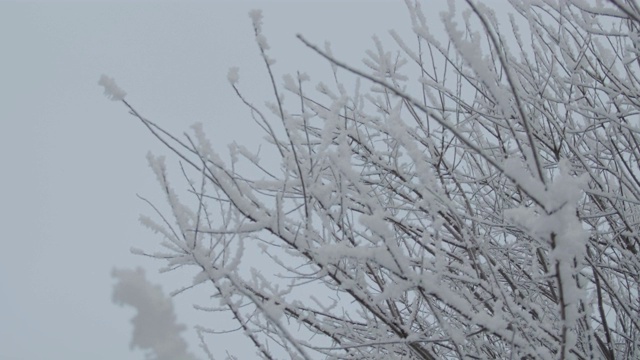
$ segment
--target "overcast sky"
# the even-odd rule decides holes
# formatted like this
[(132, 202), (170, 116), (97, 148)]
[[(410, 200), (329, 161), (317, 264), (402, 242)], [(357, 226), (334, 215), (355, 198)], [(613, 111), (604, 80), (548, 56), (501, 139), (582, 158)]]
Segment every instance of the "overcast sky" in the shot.
[[(144, 358), (140, 352), (129, 352), (132, 310), (113, 305), (111, 269), (142, 266), (152, 280), (168, 292), (189, 281), (189, 273), (157, 275), (161, 263), (129, 254), (130, 246), (154, 250), (159, 239), (141, 227), (137, 220), (140, 213), (151, 213), (136, 193), (161, 202), (160, 193), (145, 159), (146, 152), (167, 153), (126, 110), (122, 104), (105, 99), (97, 82), (102, 73), (112, 76), (128, 92), (127, 99), (145, 116), (179, 134), (195, 121), (204, 122), (217, 149), (224, 152), (231, 139), (250, 144), (257, 136), (248, 112), (233, 95), (226, 77), (229, 66), (240, 66), (240, 86), (258, 105), (270, 99), (269, 85), (252, 34), (248, 11), (253, 8), (264, 9), (264, 31), (269, 41), (278, 76), (299, 70), (308, 72), (314, 83), (329, 73), (330, 67), (298, 42), (293, 35), (300, 33), (319, 45), (331, 40), (334, 55), (358, 66), (364, 50), (371, 47), (374, 32), (388, 40), (387, 30), (393, 28), (406, 33), (410, 25), (402, 1), (248, 2), (168, 3), (92, 2), (38, 3), (0, 2), (0, 230), (0, 360), (68, 359), (123, 360)], [(180, 322), (187, 324), (191, 351), (204, 358), (196, 346), (194, 327), (196, 320), (188, 293), (174, 298)], [(443, 0), (428, 14), (437, 23)], [(210, 342), (218, 350), (234, 344)]]

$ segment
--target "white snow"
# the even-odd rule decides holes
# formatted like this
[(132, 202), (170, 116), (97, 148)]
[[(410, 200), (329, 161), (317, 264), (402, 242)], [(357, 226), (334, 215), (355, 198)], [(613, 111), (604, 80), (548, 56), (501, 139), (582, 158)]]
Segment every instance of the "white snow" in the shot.
[(104, 87), (104, 93), (107, 97), (113, 101), (119, 101), (123, 100), (126, 95), (126, 92), (118, 86), (115, 82), (114, 78), (102, 74), (98, 82), (99, 85)]
[(230, 68), (229, 68), (227, 76), (228, 81), (233, 85), (235, 85), (239, 80), (239, 68), (237, 67), (232, 67)]
[(249, 13), (249, 15), (252, 20), (253, 25), (259, 33), (261, 31), (263, 14), (262, 16), (262, 10), (258, 9), (252, 9)]
[(137, 309), (137, 313), (131, 320), (134, 326), (132, 339), (130, 344), (131, 348), (138, 347), (148, 352), (147, 357), (159, 360), (172, 360), (176, 359), (193, 360), (197, 359), (187, 350), (187, 345), (180, 333), (186, 329), (184, 325), (176, 323), (175, 313), (171, 299), (166, 297), (159, 286), (151, 284), (146, 278), (144, 271), (140, 268), (134, 269), (113, 269), (112, 276), (118, 280), (113, 289), (113, 301), (120, 305), (130, 305)]

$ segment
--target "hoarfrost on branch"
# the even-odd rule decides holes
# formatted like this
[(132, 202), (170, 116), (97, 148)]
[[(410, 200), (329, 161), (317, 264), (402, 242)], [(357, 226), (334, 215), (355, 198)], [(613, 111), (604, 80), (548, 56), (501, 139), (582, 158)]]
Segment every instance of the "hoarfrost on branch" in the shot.
[[(392, 46), (377, 37), (362, 66), (345, 64), (334, 54), (299, 36), (302, 43), (329, 63), (334, 77), (310, 86), (312, 77), (303, 72), (284, 76), (283, 87), (274, 73), (259, 10), (250, 13), (261, 59), (274, 93), (263, 109), (244, 96), (234, 67), (227, 76), (249, 116), (266, 136), (275, 167), (246, 147), (233, 144), (228, 162), (213, 147), (200, 125), (183, 138), (172, 135), (125, 103), (129, 110), (180, 159), (186, 192), (175, 191), (162, 158), (148, 157), (173, 218), (153, 206), (158, 221), (145, 217), (143, 223), (162, 237), (163, 252), (144, 252), (166, 262), (168, 270), (191, 266), (197, 270), (193, 285), (210, 287), (213, 305), (205, 311), (229, 313), (237, 322), (237, 329), (264, 359), (630, 359), (640, 357), (640, 152), (640, 71), (639, 50), (640, 8), (632, 1), (536, 2), (513, 0), (509, 21), (502, 21), (490, 8), (473, 1), (450, 1), (449, 12), (442, 15), (448, 40), (430, 30), (424, 2), (406, 0), (411, 37), (391, 31)], [(106, 76), (100, 80), (110, 98), (121, 99), (125, 94)]]
[(104, 87), (104, 92), (105, 96), (113, 101), (122, 101), (126, 95), (126, 92), (117, 85), (114, 79), (103, 74), (100, 78), (98, 82), (100, 86)]

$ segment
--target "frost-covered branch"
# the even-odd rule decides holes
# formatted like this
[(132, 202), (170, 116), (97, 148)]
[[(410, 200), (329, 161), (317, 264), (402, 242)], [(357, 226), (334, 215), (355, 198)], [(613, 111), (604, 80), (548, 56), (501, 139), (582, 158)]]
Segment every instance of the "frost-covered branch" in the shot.
[[(276, 102), (263, 109), (244, 96), (236, 68), (227, 74), (234, 92), (265, 135), (278, 164), (271, 167), (249, 148), (233, 143), (227, 161), (215, 150), (198, 124), (186, 138), (175, 137), (122, 99), (129, 111), (181, 160), (181, 171), (187, 183), (185, 195), (173, 189), (163, 159), (148, 157), (174, 219), (160, 214), (158, 223), (144, 217), (143, 223), (163, 237), (164, 253), (142, 252), (167, 262), (167, 268), (192, 267), (198, 274), (190, 286), (209, 286), (214, 304), (198, 307), (208, 313), (227, 312), (262, 358), (395, 359), (634, 359), (640, 354), (640, 127), (639, 9), (632, 1), (588, 2), (511, 1), (513, 15), (501, 22), (489, 7), (471, 1), (457, 14), (454, 2), (443, 18), (448, 42), (432, 32), (421, 2), (406, 0), (413, 37), (405, 38), (392, 31), (393, 52), (377, 36), (361, 70), (299, 36), (303, 43), (328, 61), (333, 70), (335, 87), (319, 82), (315, 92), (301, 84), (311, 79), (307, 75), (285, 76), (281, 87), (276, 80), (259, 12), (251, 12), (255, 35)], [(358, 80), (344, 84), (339, 68)], [(226, 331), (213, 325), (200, 335)], [(284, 92), (296, 99), (285, 103)]]
[(159, 360), (173, 360), (177, 359), (192, 360), (197, 359), (187, 351), (187, 345), (181, 334), (185, 329), (185, 325), (177, 324), (172, 302), (162, 292), (159, 286), (150, 284), (146, 278), (143, 270), (139, 268), (134, 270), (130, 269), (114, 269), (112, 276), (118, 280), (113, 289), (113, 300), (116, 304), (133, 306), (137, 310), (137, 314), (132, 320), (134, 328), (131, 344), (132, 348), (138, 347), (148, 351), (147, 358)]

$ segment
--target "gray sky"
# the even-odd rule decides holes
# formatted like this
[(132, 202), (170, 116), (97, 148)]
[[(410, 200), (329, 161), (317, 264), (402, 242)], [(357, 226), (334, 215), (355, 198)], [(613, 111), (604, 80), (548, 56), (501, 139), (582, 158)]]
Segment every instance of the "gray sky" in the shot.
[[(277, 75), (306, 71), (314, 84), (328, 74), (331, 68), (293, 37), (299, 32), (320, 45), (330, 39), (335, 56), (358, 66), (364, 50), (371, 47), (374, 32), (389, 40), (386, 32), (390, 27), (406, 33), (410, 25), (402, 1), (248, 2), (172, 3), (93, 2), (37, 3), (0, 2), (0, 163), (2, 167), (0, 186), (0, 223), (2, 231), (0, 258), (0, 358), (4, 360), (75, 359), (109, 360), (143, 359), (141, 352), (129, 352), (132, 310), (115, 306), (111, 300), (112, 268), (143, 266), (152, 282), (162, 282), (165, 293), (190, 280), (189, 273), (158, 275), (156, 270), (164, 264), (129, 254), (129, 247), (157, 250), (157, 238), (138, 224), (139, 213), (152, 214), (135, 193), (163, 202), (145, 158), (148, 149), (158, 154), (168, 154), (120, 104), (107, 100), (97, 82), (102, 73), (112, 76), (128, 93), (127, 98), (141, 113), (178, 134), (197, 121), (205, 122), (211, 140), (222, 153), (232, 138), (247, 144), (258, 138), (246, 109), (233, 94), (226, 78), (230, 66), (240, 66), (240, 88), (259, 106), (272, 97), (253, 36), (248, 11), (253, 8), (264, 9), (264, 30), (271, 46)], [(194, 326), (198, 315), (192, 310), (189, 292), (174, 299), (179, 318), (189, 329), (185, 334), (193, 352), (205, 358), (195, 346)], [(211, 345), (215, 347), (233, 346), (233, 341)], [(437, 23), (439, 10), (429, 14)]]

